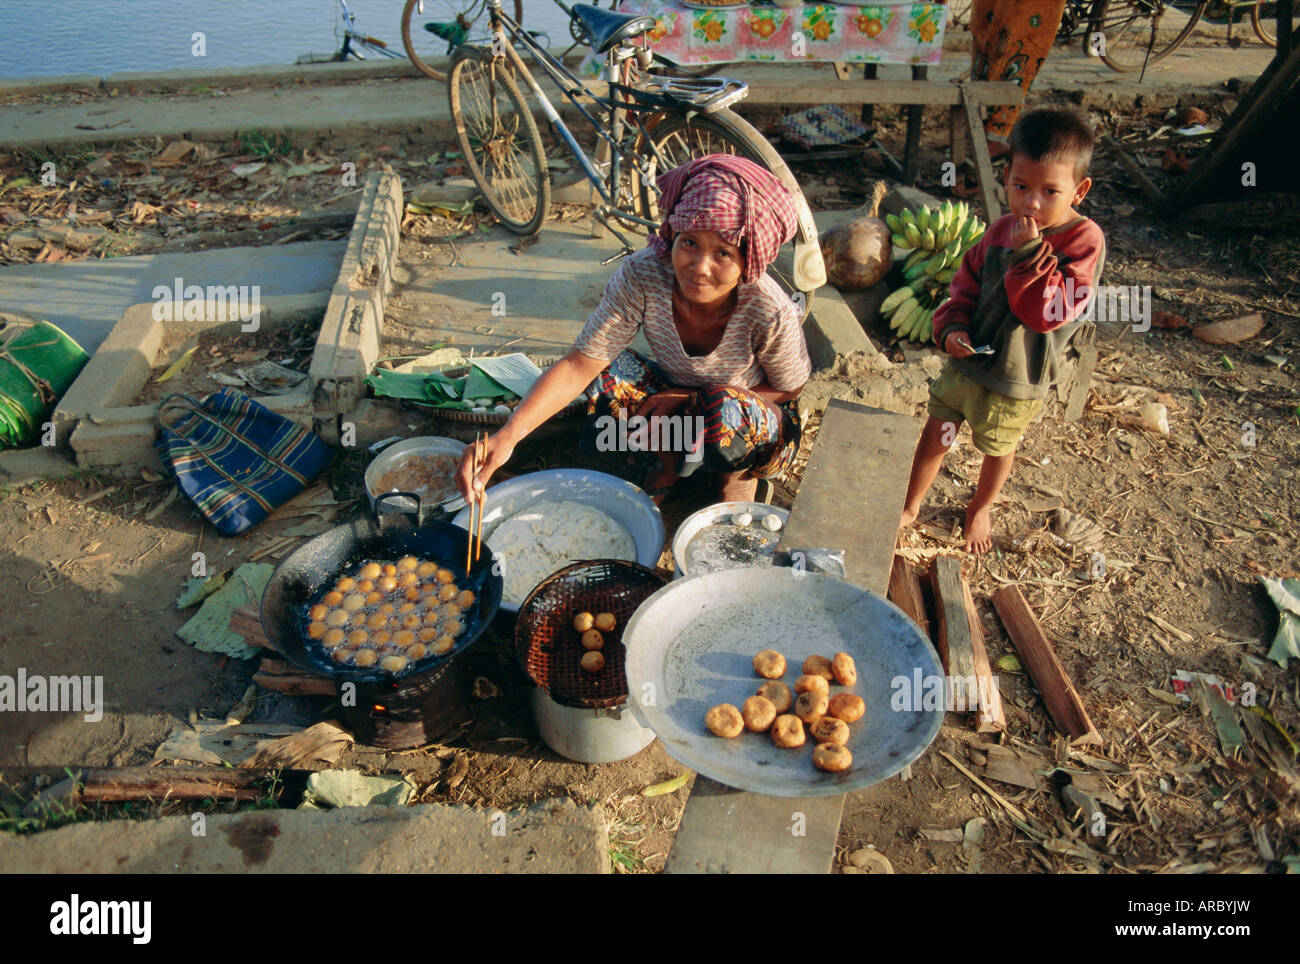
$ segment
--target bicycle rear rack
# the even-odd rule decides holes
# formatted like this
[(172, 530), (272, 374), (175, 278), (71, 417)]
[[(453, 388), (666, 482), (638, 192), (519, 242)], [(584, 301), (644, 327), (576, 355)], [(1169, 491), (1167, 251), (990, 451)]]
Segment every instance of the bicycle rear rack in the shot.
[(632, 97), (657, 106), (669, 106), (708, 113), (723, 109), (745, 98), (748, 92), (748, 83), (726, 77), (693, 78), (675, 78), (644, 74), (638, 78), (638, 87), (623, 87)]

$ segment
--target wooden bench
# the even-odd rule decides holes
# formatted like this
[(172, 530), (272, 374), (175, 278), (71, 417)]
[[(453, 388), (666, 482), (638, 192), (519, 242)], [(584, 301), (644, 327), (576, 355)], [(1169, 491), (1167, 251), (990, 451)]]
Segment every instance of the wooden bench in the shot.
[[(830, 401), (778, 550), (819, 547), (844, 549), (847, 578), (856, 585), (886, 596), (918, 426), (913, 418), (841, 400)], [(790, 798), (769, 796), (727, 788), (705, 777), (697, 776), (665, 867), (667, 873), (829, 873), (844, 806), (844, 796)]]

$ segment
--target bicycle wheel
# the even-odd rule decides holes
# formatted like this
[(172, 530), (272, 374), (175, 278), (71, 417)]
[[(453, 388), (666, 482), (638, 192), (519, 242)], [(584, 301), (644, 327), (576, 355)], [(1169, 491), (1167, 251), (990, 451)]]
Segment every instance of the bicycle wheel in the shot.
[(818, 243), (816, 225), (796, 179), (775, 149), (754, 127), (727, 108), (710, 114), (688, 117), (681, 114), (662, 114), (648, 122), (649, 143), (638, 144), (638, 157), (632, 173), (638, 200), (638, 214), (649, 220), (659, 220), (658, 195), (653, 183), (658, 174), (708, 154), (723, 153), (745, 157), (760, 164), (778, 176), (784, 185), (796, 198), (799, 211), (799, 224), (794, 240), (793, 277), (788, 279), (791, 287), (806, 293), (805, 310), (811, 301), (811, 292), (826, 282), (825, 268)]
[[(449, 56), (456, 47), (467, 42), (481, 42), (488, 37), (490, 28), (484, 0), (407, 0), (402, 14), (401, 33), (403, 44), (410, 60), (423, 73), (437, 80), (446, 81), (447, 71), (437, 68), (441, 58)], [(513, 0), (514, 21), (522, 22), (523, 0)], [(436, 30), (429, 30), (426, 26), (434, 26)]]
[(1209, 0), (1200, 0), (1190, 13), (1162, 0), (1109, 0), (1101, 8), (1098, 21), (1106, 43), (1100, 57), (1106, 65), (1117, 71), (1127, 72), (1141, 69), (1144, 65), (1154, 63), (1169, 55), (1183, 43), (1199, 21)]
[[(1276, 29), (1277, 19), (1277, 11), (1275, 5), (1271, 15), (1262, 11), (1264, 4), (1260, 2), (1251, 7), (1251, 18), (1252, 26), (1259, 39), (1269, 46), (1276, 47), (1277, 43)], [(1293, 46), (1300, 37), (1300, 4), (1295, 4), (1293, 8), (1292, 30)]]
[(451, 57), (448, 86), (451, 112), (467, 168), (491, 209), (510, 231), (524, 236), (538, 232), (549, 211), (551, 186), (543, 144), (531, 111), (508, 70), (492, 58), (489, 49), (474, 45), (463, 45)]

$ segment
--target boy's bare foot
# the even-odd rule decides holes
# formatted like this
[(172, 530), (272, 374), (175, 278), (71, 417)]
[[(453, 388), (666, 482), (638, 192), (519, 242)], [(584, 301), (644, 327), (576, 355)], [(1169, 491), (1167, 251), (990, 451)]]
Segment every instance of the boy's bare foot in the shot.
[(980, 508), (968, 507), (965, 516), (965, 550), (975, 554), (985, 554), (992, 548), (991, 535), (991, 513), (989, 507)]
[(911, 525), (917, 519), (918, 512), (904, 507), (900, 519), (900, 530), (904, 529)]

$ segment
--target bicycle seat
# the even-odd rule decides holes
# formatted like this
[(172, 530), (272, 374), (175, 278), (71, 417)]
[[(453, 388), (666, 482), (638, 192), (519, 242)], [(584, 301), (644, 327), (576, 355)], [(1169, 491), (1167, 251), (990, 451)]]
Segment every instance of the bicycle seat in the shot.
[(598, 53), (603, 54), (630, 37), (647, 32), (655, 27), (655, 21), (653, 17), (620, 13), (582, 4), (573, 4), (574, 15), (591, 41), (591, 47)]

